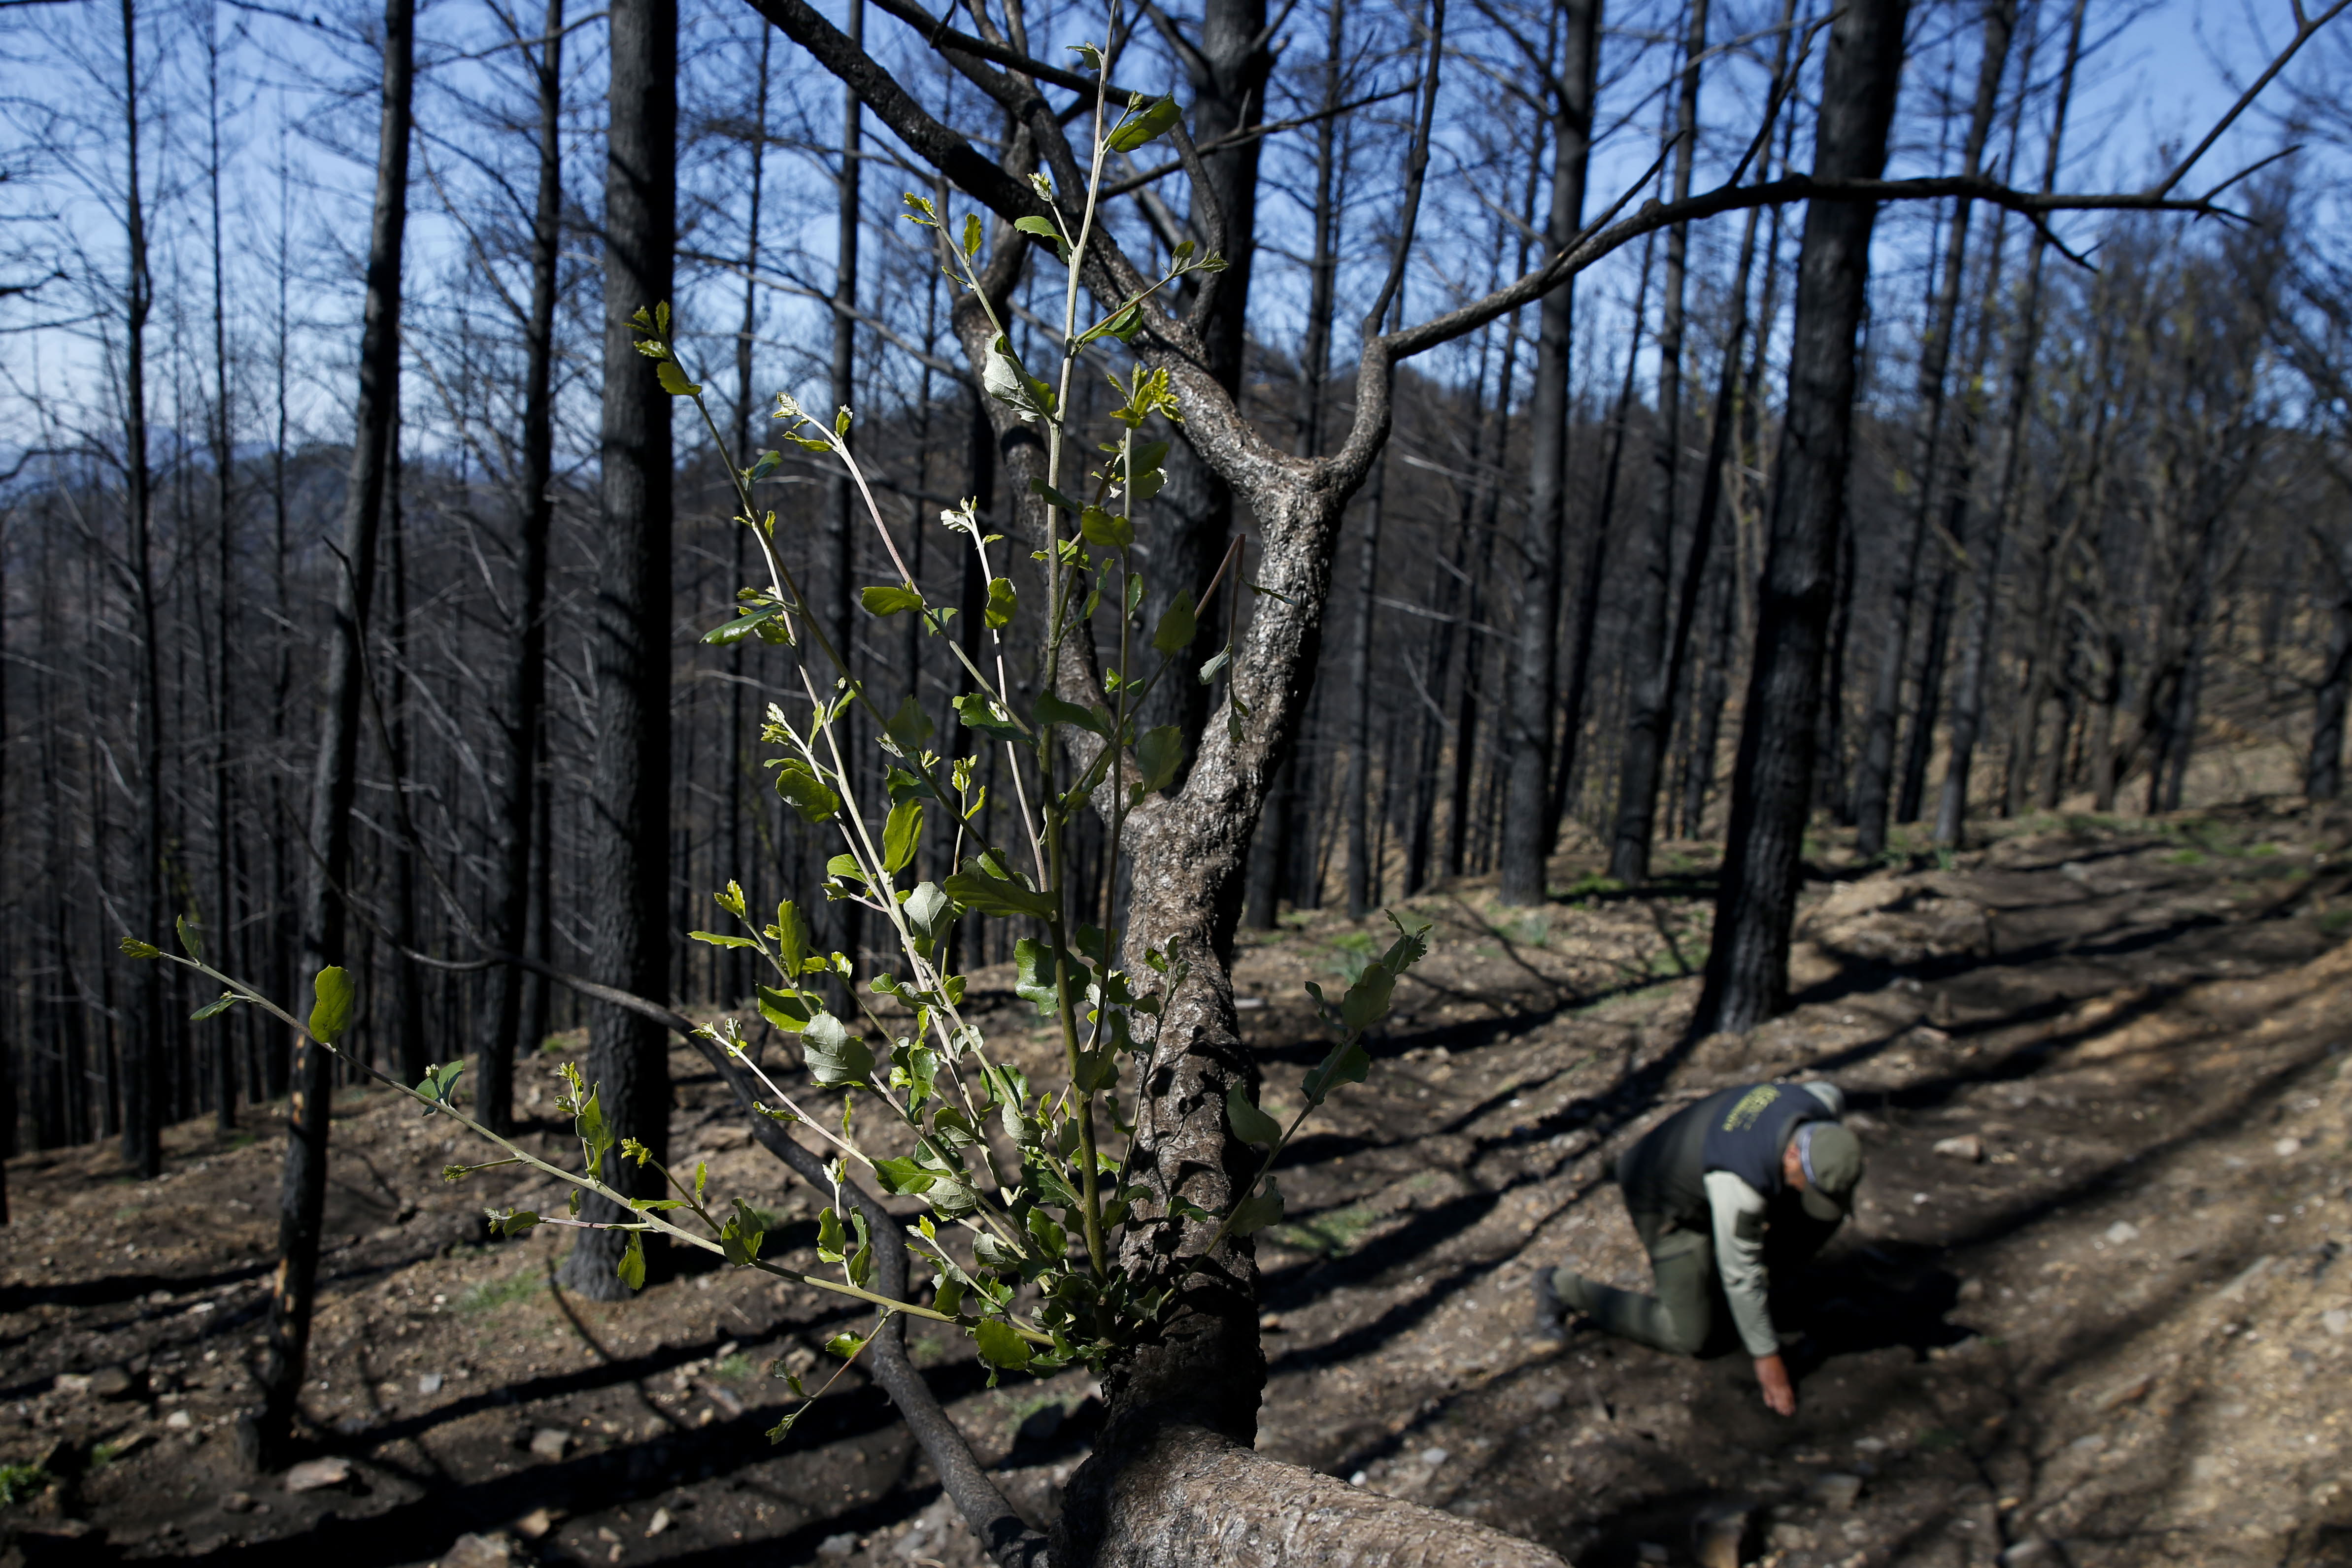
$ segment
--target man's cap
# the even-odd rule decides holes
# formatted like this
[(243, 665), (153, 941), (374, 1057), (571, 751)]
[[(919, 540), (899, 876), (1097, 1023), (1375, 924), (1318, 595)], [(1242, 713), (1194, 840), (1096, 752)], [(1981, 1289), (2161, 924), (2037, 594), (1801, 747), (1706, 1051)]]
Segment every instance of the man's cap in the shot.
[(1804, 1209), (1811, 1217), (1826, 1222), (1843, 1219), (1852, 1207), (1854, 1191), (1864, 1169), (1859, 1142), (1852, 1131), (1835, 1121), (1811, 1124), (1804, 1155), (1809, 1182), (1801, 1198)]

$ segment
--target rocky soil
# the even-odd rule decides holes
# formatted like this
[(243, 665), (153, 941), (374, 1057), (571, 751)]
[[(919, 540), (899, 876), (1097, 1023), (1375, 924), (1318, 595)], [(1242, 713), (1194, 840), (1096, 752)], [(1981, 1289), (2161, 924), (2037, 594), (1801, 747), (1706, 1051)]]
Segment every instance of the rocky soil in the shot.
[[(2352, 1478), (2343, 1392), (2352, 1364), (2352, 951), (2341, 857), (2352, 824), (2260, 804), (2196, 818), (2027, 821), (1948, 863), (1847, 870), (1825, 842), (1795, 956), (1801, 1006), (1753, 1035), (1681, 1043), (1706, 944), (1707, 846), (1682, 845), (1654, 894), (1626, 896), (1564, 858), (1550, 907), (1501, 911), (1475, 883), (1414, 904), (1439, 923), (1435, 953), (1404, 987), (1370, 1082), (1344, 1092), (1285, 1158), (1289, 1220), (1264, 1237), (1266, 1452), (1542, 1540), (1583, 1564), (2352, 1564)], [(560, 1236), (484, 1241), (480, 1209), (535, 1198), (527, 1185), (439, 1180), (464, 1150), (412, 1109), (352, 1090), (339, 1105), (308, 1465), (283, 1477), (247, 1473), (233, 1441), (274, 1233), (277, 1140), (174, 1128), (166, 1177), (136, 1185), (100, 1147), (10, 1161), (11, 1229), (0, 1284), (0, 1492), (12, 1564), (176, 1558), (226, 1564), (828, 1563), (963, 1567), (981, 1559), (879, 1394), (851, 1374), (776, 1447), (762, 1435), (792, 1400), (770, 1365), (822, 1366), (824, 1340), (857, 1322), (807, 1291), (682, 1263), (632, 1304), (589, 1303), (551, 1284)], [(1780, 1321), (1804, 1332), (1796, 1418), (1766, 1413), (1742, 1356), (1684, 1363), (1585, 1335), (1558, 1346), (1526, 1335), (1530, 1275), (1563, 1259), (1633, 1284), (1646, 1270), (1608, 1175), (1619, 1149), (1675, 1107), (1727, 1082), (1823, 1073), (1847, 1087), (1870, 1165), (1858, 1217), (1805, 1277), (1780, 1282)], [(963, 1348), (917, 1333), (916, 1354), (1017, 1503), (1043, 1518), (1085, 1451), (1097, 1406), (1083, 1373), (989, 1388)], [(1379, 936), (1315, 914), (1240, 956), (1243, 1020), (1280, 1106), (1320, 1049), (1300, 986), (1356, 965)], [(784, 1221), (770, 1249), (811, 1246), (814, 1202), (746, 1136), (717, 1081), (681, 1052), (673, 1145)], [(527, 1111), (552, 1112), (552, 1067), (572, 1040), (526, 1074)], [(1007, 998), (996, 1028), (1027, 1030)]]

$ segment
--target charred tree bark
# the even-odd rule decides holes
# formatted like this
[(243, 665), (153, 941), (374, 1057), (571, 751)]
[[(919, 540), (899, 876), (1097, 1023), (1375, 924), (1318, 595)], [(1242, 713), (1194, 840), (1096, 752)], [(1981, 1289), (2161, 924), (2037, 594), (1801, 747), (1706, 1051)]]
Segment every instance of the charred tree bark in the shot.
[[(1864, 312), (1874, 206), (1867, 202), (1811, 203), (1801, 252), (1788, 409), (1781, 439), (1756, 643), (1706, 980), (1693, 1032), (1750, 1030), (1786, 1005), (1789, 940), (1802, 870), (1802, 841), (1811, 798), (1818, 704), (1850, 455), (1856, 374), (1856, 335)], [(1874, 178), (1882, 171), (1902, 64), (1906, 0), (1857, 0), (1832, 24), (1816, 139), (1816, 175)]]
[[(1656, 426), (1652, 450), (1654, 473), (1637, 573), (1633, 621), (1624, 652), (1630, 661), (1626, 727), (1620, 756), (1617, 814), (1612, 839), (1610, 876), (1632, 887), (1647, 881), (1657, 796), (1668, 742), (1674, 695), (1668, 641), (1669, 603), (1682, 465), (1682, 390), (1688, 225), (1676, 225), (1668, 231), (1660, 324)], [(1700, 61), (1706, 47), (1707, 0), (1690, 0), (1676, 113), (1676, 148), (1671, 198), (1679, 204), (1689, 196), (1697, 120)]]
[(1624, 372), (1614, 405), (1600, 499), (1587, 526), (1575, 623), (1567, 675), (1560, 696), (1560, 736), (1550, 779), (1545, 842), (1556, 841), (1559, 824), (1565, 813), (1580, 757), (1591, 685), (1591, 669), (1608, 564), (1608, 541), (1613, 519), (1645, 314), (1654, 246), (1645, 240), (1634, 302)]
[[(1957, 200), (1933, 317), (1921, 353), (1917, 390), (1919, 410), (1913, 439), (1913, 477), (1918, 490), (1907, 554), (1897, 563), (1896, 591), (1888, 609), (1854, 788), (1856, 853), (1873, 861), (1885, 850), (1894, 774), (1894, 756), (1914, 603), (1922, 573), (1935, 572), (1938, 605), (1948, 606), (1949, 590), (1940, 548), (1930, 553), (1932, 519), (1941, 491), (1940, 456), (1949, 354), (1966, 270), (1972, 203), (1965, 196)], [(1996, 108), (2016, 15), (2015, 0), (1989, 0), (1979, 75), (1963, 150), (1963, 174), (1971, 178), (1979, 172)], [(1931, 707), (1927, 673), (1923, 674), (1918, 708), (1923, 718)], [(1939, 685), (1941, 656), (1939, 648), (1930, 656)]]
[[(1683, 833), (1696, 838), (1706, 792), (1711, 786), (1720, 716), (1727, 688), (1725, 669), (1731, 643), (1732, 573), (1713, 565), (1713, 542), (1722, 502), (1737, 410), (1743, 349), (1748, 327), (1748, 293), (1762, 210), (1751, 207), (1746, 217), (1734, 276), (1730, 310), (1710, 419), (1709, 435), (1686, 563), (1682, 570), (1675, 623), (1669, 638), (1665, 685), (1670, 704), (1681, 684), (1705, 590), (1712, 629), (1703, 687), (1693, 694), (1684, 791)], [(1773, 75), (1777, 89), (1787, 69), (1794, 0), (1785, 0)], [(1703, 47), (1702, 27), (1694, 30), (1693, 40)], [(1760, 136), (1768, 140), (1772, 131), (1768, 123)], [(1760, 177), (1770, 173), (1769, 155)]]
[[(236, 941), (238, 925), (234, 905), (238, 839), (231, 768), (231, 742), (236, 718), (231, 676), (235, 540), (232, 504), (235, 463), (226, 304), (226, 253), (223, 235), (220, 51), (216, 14), (205, 20), (208, 155), (206, 173), (213, 259), (211, 280), (215, 406), (208, 425), (214, 469), (215, 602), (213, 607), (212, 655), (216, 674), (210, 720), (213, 729), (211, 766), (215, 833), (209, 917), (208, 958), (230, 973), (244, 972)], [(225, 1016), (210, 1033), (215, 1129), (226, 1134), (236, 1127), (238, 1083), (236, 1047), (244, 1019)]]
[[(831, 392), (835, 409), (854, 406), (856, 401), (856, 322), (862, 225), (863, 112), (857, 91), (845, 83), (842, 99), (842, 137), (836, 190), (836, 255), (832, 300)], [(846, 474), (834, 474), (827, 478), (828, 531), (834, 574), (831, 636), (847, 667), (837, 674), (855, 679), (858, 666), (856, 632), (856, 498)], [(838, 946), (855, 961), (859, 956), (864, 924), (858, 904), (845, 899), (830, 905)], [(866, 0), (850, 0), (846, 17), (849, 40), (863, 47)], [(845, 715), (839, 739), (845, 750), (854, 750), (858, 737), (857, 714)], [(825, 852), (813, 847), (811, 872), (821, 870)], [(817, 678), (822, 690), (835, 672), (820, 669)]]
[[(505, 951), (527, 951), (539, 753), (546, 677), (546, 592), (551, 526), (553, 331), (562, 214), (561, 132), (563, 0), (547, 0), (542, 38), (530, 65), (539, 88), (538, 173), (530, 249), (531, 290), (525, 329), (526, 349), (515, 648), (500, 723), (506, 766), (495, 822), (488, 936)], [(477, 1116), (495, 1131), (510, 1131), (515, 1061), (530, 1043), (521, 1034), (525, 977), (501, 965), (484, 976)]]
[[(599, 709), (587, 859), (594, 913), (591, 942), (592, 977), (642, 996), (667, 991), (672, 476), (670, 404), (633, 345), (632, 312), (669, 299), (676, 206), (677, 0), (615, 0), (611, 11), (610, 125), (606, 170), (601, 518), (604, 554), (589, 632)], [(660, 1027), (621, 1008), (591, 1007), (588, 1077), (601, 1085), (604, 1115), (616, 1136), (635, 1137), (666, 1162), (670, 1104), (667, 1038)], [(627, 1293), (615, 1274), (624, 1246), (619, 1231), (586, 1230), (561, 1269), (564, 1284), (595, 1300), (618, 1300)], [(660, 1179), (654, 1168), (615, 1162), (604, 1179), (633, 1196), (660, 1197)], [(609, 1200), (588, 1199), (583, 1218), (608, 1224), (623, 1215)]]
[[(2001, 426), (2001, 466), (1986, 528), (1988, 538), (1974, 564), (1972, 597), (1955, 690), (1949, 758), (1938, 803), (1935, 837), (1937, 844), (1954, 848), (1963, 841), (1974, 753), (1981, 737), (1992, 657), (2000, 557), (2014, 520), (2024, 433), (2042, 325), (2041, 304), (2042, 270), (2048, 241), (2045, 233), (2037, 227), (2030, 245), (2024, 284), (2004, 375), (2006, 393)], [(2054, 100), (2041, 189), (2053, 190), (2080, 52), (2087, 0), (2076, 0), (2068, 26), (2066, 50)]]
[[(127, 560), (137, 629), (134, 643), (139, 775), (134, 915), (144, 936), (158, 940), (168, 921), (164, 890), (163, 763), (160, 631), (152, 559), (153, 499), (146, 404), (146, 330), (153, 302), (141, 162), (142, 106), (135, 0), (123, 0), (121, 7), (127, 164), (124, 204), (127, 274), (124, 299), (124, 468), (126, 483)], [(164, 1118), (164, 988), (158, 965), (139, 966), (128, 987), (131, 1004), (121, 1036), (121, 1124), (123, 1160), (142, 1180), (162, 1174), (161, 1125)]]
[[(2347, 579), (2340, 566), (2335, 566), (2336, 597), (2330, 608), (2330, 640), (2321, 678), (2315, 689), (2314, 726), (2305, 770), (2305, 795), (2313, 801), (2333, 801), (2341, 796), (2347, 704), (2352, 704), (2352, 579)], [(2335, 563), (2329, 540), (2320, 544)]]
[[(341, 522), (341, 575), (327, 654), (309, 829), (311, 859), (299, 914), (303, 969), (308, 974), (346, 960), (347, 896), (352, 863), (352, 822), (365, 686), (368, 622), (398, 405), (402, 270), (414, 74), (414, 0), (386, 0), (377, 182), (371, 233), (352, 450)], [(279, 1246), (260, 1382), (262, 1406), (246, 1438), (250, 1457), (273, 1469), (282, 1460), (293, 1437), (310, 1331), (324, 1204), (333, 1071), (331, 1054), (304, 1035), (296, 1041), (289, 1089), (289, 1139), (280, 1194)]]
[[(1546, 893), (1545, 873), (1558, 828), (1550, 787), (1555, 762), (1552, 726), (1559, 692), (1557, 628), (1562, 596), (1560, 564), (1565, 539), (1567, 461), (1571, 408), (1574, 294), (1572, 282), (1546, 295), (1538, 308), (1538, 347), (1529, 412), (1529, 495), (1511, 595), (1514, 617), (1500, 734), (1499, 761), (1506, 777), (1499, 899), (1511, 905), (1541, 902)], [(1569, 243), (1583, 222), (1603, 0), (1561, 0), (1562, 47), (1558, 77), (1547, 83), (1554, 163), (1545, 238), (1555, 249)], [(1584, 674), (1580, 658), (1570, 674), (1580, 689)], [(1562, 764), (1574, 743), (1573, 730), (1559, 752)], [(1587, 556), (1599, 553), (1598, 529)]]

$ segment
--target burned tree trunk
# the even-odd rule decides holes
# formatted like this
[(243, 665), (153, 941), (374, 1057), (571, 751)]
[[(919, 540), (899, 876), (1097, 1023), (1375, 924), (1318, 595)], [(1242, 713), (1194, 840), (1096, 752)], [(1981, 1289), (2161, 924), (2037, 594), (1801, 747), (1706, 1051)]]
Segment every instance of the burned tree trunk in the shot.
[[(1538, 308), (1538, 348), (1529, 413), (1529, 490), (1517, 570), (1511, 580), (1514, 619), (1500, 737), (1505, 785), (1498, 895), (1506, 904), (1541, 902), (1556, 815), (1551, 809), (1552, 726), (1559, 691), (1557, 629), (1562, 595), (1560, 564), (1564, 545), (1574, 297), (1570, 284), (1547, 294)], [(1549, 84), (1554, 165), (1545, 236), (1555, 249), (1568, 244), (1583, 223), (1602, 0), (1563, 0), (1563, 55), (1557, 78)], [(1570, 674), (1580, 685), (1581, 667)]]
[[(1852, 439), (1858, 330), (1864, 308), (1874, 205), (1866, 202), (1818, 200), (1810, 204), (1801, 252), (1788, 409), (1782, 433), (1752, 669), (1736, 768), (1726, 858), (1717, 900), (1713, 942), (1694, 1032), (1750, 1030), (1786, 1004), (1788, 945), (1801, 877), (1803, 831), (1811, 802), (1819, 703)], [(1816, 141), (1815, 175), (1874, 179), (1883, 168), (1902, 63), (1906, 0), (1856, 0), (1832, 25)]]
[[(677, 16), (675, 0), (617, 0), (612, 8), (611, 124), (607, 159), (602, 443), (602, 569), (590, 632), (599, 707), (589, 858), (595, 909), (590, 954), (595, 978), (643, 997), (667, 993), (667, 897), (672, 462), (669, 399), (646, 372), (629, 319), (635, 311), (669, 299), (675, 211)], [(667, 1036), (658, 1024), (605, 1003), (590, 1009), (589, 1076), (602, 1085), (604, 1115), (617, 1135), (637, 1138), (664, 1161), (670, 1108)], [(561, 1273), (567, 1287), (604, 1301), (626, 1295), (615, 1271), (624, 1248), (619, 1231), (585, 1230)], [(605, 1171), (605, 1181), (639, 1196), (660, 1197), (659, 1175), (639, 1166)], [(590, 1198), (583, 1217), (607, 1224), (621, 1215), (607, 1200)]]
[[(329, 647), (310, 820), (310, 866), (300, 912), (304, 973), (344, 962), (352, 820), (364, 685), (367, 625), (398, 405), (399, 325), (414, 71), (414, 0), (386, 0), (377, 180), (370, 243), (353, 444), (341, 523), (341, 575)], [(244, 1434), (250, 1458), (275, 1466), (292, 1437), (306, 1364), (325, 1199), (332, 1071), (331, 1052), (304, 1035), (296, 1043), (289, 1103), (289, 1136), (280, 1194), (279, 1250), (260, 1381), (262, 1403), (257, 1420)]]
[[(552, 375), (558, 253), (562, 219), (561, 146), (562, 0), (549, 0), (533, 71), (539, 88), (538, 180), (530, 247), (531, 290), (525, 329), (526, 350), (515, 649), (501, 722), (507, 763), (495, 825), (488, 936), (499, 950), (526, 951), (538, 767), (546, 675), (546, 593), (552, 512)], [(521, 1033), (525, 977), (499, 965), (486, 973), (480, 1009), (480, 1070), (477, 1089), (479, 1119), (498, 1132), (509, 1129), (515, 1060), (526, 1044)]]

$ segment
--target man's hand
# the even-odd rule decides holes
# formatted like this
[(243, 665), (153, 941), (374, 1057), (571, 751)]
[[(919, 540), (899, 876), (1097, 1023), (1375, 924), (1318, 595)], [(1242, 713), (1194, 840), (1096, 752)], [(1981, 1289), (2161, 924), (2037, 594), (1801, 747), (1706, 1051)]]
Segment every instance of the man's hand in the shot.
[(1796, 1396), (1782, 1358), (1778, 1353), (1757, 1358), (1754, 1365), (1766, 1405), (1776, 1414), (1784, 1416), (1793, 1416), (1797, 1407)]

